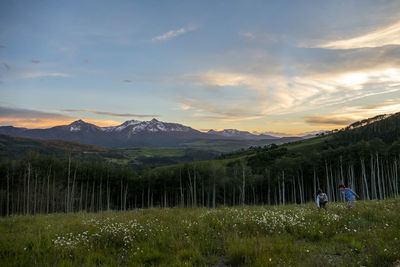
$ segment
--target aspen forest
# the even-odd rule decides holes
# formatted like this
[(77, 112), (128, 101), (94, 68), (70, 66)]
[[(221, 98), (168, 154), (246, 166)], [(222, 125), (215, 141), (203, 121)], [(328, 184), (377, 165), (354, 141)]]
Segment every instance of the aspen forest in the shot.
[[(138, 171), (128, 166), (119, 166), (104, 162), (84, 161), (67, 155), (64, 159), (30, 152), (18, 160), (4, 161), (0, 164), (1, 178), (1, 198), (0, 215), (49, 213), (60, 212), (98, 212), (108, 210), (127, 210), (156, 207), (205, 207), (214, 208), (218, 206), (303, 204), (315, 199), (317, 188), (323, 188), (331, 202), (343, 201), (338, 189), (338, 184), (345, 184), (352, 188), (365, 200), (381, 200), (398, 196), (399, 192), (399, 178), (400, 142), (396, 138), (398, 114), (386, 119), (373, 118), (361, 128), (354, 125), (340, 131), (304, 141), (278, 146), (254, 147), (247, 150), (221, 156), (216, 160), (193, 162)], [(382, 139), (378, 137), (381, 132), (385, 133)], [(355, 136), (362, 140), (354, 143)]]

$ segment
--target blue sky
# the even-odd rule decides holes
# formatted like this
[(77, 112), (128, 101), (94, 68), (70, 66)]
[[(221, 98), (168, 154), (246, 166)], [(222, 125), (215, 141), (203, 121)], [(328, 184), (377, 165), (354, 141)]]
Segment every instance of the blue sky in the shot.
[(43, 127), (67, 123), (79, 118), (101, 125), (114, 125), (129, 119), (147, 120), (156, 117), (160, 120), (178, 122), (200, 129), (236, 128), (249, 131), (299, 133), (324, 129), (339, 128), (353, 121), (383, 113), (397, 112), (400, 107), (400, 1), (159, 1), (5, 1), (0, 2), (0, 125)]

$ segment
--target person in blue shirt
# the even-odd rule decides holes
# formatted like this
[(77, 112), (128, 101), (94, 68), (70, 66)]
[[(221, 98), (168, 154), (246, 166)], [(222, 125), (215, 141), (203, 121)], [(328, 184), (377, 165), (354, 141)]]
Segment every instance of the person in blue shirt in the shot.
[(347, 206), (350, 210), (354, 205), (357, 197), (358, 200), (359, 196), (359, 195), (355, 193), (352, 189), (348, 188), (346, 188), (344, 184), (340, 184), (339, 187), (339, 189), (344, 196), (348, 202)]

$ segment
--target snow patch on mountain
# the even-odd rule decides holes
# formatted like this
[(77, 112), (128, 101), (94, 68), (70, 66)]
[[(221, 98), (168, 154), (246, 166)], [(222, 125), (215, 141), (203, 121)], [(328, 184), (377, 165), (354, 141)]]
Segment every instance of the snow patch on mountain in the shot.
[(71, 132), (77, 132), (81, 130), (81, 127), (79, 126), (71, 126), (70, 129)]
[(125, 130), (127, 131), (129, 136), (144, 132), (148, 132), (152, 133), (159, 132), (188, 132), (193, 129), (189, 127), (180, 124), (172, 123), (161, 122), (156, 119), (152, 119), (151, 121), (146, 121), (130, 120), (125, 122), (118, 126), (110, 127), (102, 127), (101, 129), (106, 132), (121, 132)]

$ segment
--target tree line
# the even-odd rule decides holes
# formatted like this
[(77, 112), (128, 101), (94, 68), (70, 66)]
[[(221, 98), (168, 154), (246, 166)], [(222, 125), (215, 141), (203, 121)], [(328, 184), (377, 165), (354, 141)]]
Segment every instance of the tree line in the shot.
[(338, 184), (344, 183), (354, 189), (364, 199), (382, 199), (398, 196), (399, 190), (399, 182), (398, 178), (400, 154), (400, 142), (396, 141), (390, 144), (385, 143), (378, 138), (345, 146), (336, 146), (335, 142), (328, 144), (325, 150), (294, 150), (287, 146), (271, 146), (258, 149), (256, 154), (241, 157), (189, 163), (156, 168), (142, 171), (136, 171), (129, 167), (118, 166), (103, 162), (86, 162), (68, 155), (65, 159), (40, 154), (30, 153), (19, 159), (0, 163), (0, 215), (64, 212), (77, 212), (81, 211), (96, 212), (108, 210), (127, 210), (139, 208), (184, 206), (189, 207), (197, 206), (214, 207), (221, 205), (283, 205), (291, 203), (304, 203), (315, 199), (316, 190), (321, 187), (327, 194), (331, 201), (342, 201), (341, 196), (337, 188)]

